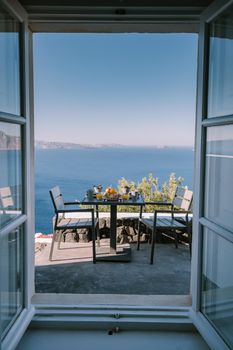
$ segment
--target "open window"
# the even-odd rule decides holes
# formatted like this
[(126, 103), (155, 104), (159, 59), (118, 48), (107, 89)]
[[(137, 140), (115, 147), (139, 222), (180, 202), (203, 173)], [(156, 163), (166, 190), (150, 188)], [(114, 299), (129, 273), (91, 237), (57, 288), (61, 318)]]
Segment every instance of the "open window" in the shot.
[(33, 312), (30, 303), (32, 291), (29, 280), (32, 275), (30, 260), (28, 256), (32, 243), (30, 239), (29, 230), (33, 217), (29, 201), (31, 194), (30, 160), (29, 129), (30, 122), (29, 109), (29, 41), (26, 12), (18, 7), (4, 5), (1, 1), (0, 8), (0, 49), (1, 53), (0, 62), (0, 158), (1, 163), (0, 178), (0, 261), (1, 271), (0, 276), (1, 296), (0, 300), (1, 326), (1, 349), (9, 349), (15, 346), (31, 320)]
[[(232, 197), (232, 144), (233, 136), (232, 75), (232, 37), (233, 17), (232, 0), (227, 1), (217, 1), (202, 14), (200, 25), (197, 98), (196, 159), (192, 276), (192, 308), (182, 309), (182, 316), (192, 321), (206, 340), (212, 349), (232, 349), (232, 286), (233, 282), (231, 267), (233, 246)], [(33, 177), (33, 157), (30, 149), (33, 149), (33, 133), (30, 127), (33, 122), (33, 114), (29, 104), (32, 99), (32, 77), (30, 73), (30, 34), (28, 30), (27, 15), (17, 1), (5, 1), (0, 3), (1, 19), (0, 45), (4, 48), (0, 67), (1, 71), (0, 96), (1, 106), (0, 110), (1, 154), (1, 169), (4, 168), (0, 194), (1, 216), (0, 238), (1, 242), (1, 301), (0, 299), (2, 349), (14, 348), (33, 316), (33, 309), (30, 304), (33, 291), (33, 259), (34, 243), (33, 237), (34, 218)], [(49, 304), (45, 309), (36, 311), (38, 321), (44, 312), (46, 320), (52, 324), (56, 321), (64, 325), (64, 320), (70, 321), (71, 314), (75, 323), (88, 312), (88, 316), (85, 320), (88, 326), (94, 320), (99, 323), (109, 311), (106, 305), (91, 313), (88, 307), (82, 307), (82, 315), (78, 314), (77, 307), (73, 305), (54, 307), (52, 312)], [(181, 310), (153, 309), (150, 318), (153, 323), (160, 323), (163, 316), (163, 324), (179, 323)], [(123, 316), (140, 317), (140, 325), (148, 324), (148, 310), (132, 310), (125, 308)], [(47, 30), (54, 30), (56, 24), (51, 17), (47, 21)], [(110, 310), (114, 322), (120, 322), (120, 308), (115, 314)], [(40, 29), (40, 15), (38, 22), (34, 21), (34, 28)], [(59, 30), (66, 28), (66, 24), (60, 22)]]
[[(231, 270), (233, 245), (233, 214), (231, 202), (233, 193), (232, 181), (233, 165), (233, 104), (232, 99), (233, 83), (233, 69), (232, 65), (233, 49), (233, 7), (231, 1), (217, 3), (206, 11), (201, 18), (201, 27), (199, 43), (199, 51), (198, 104), (196, 142), (197, 160), (195, 209), (194, 244), (195, 245), (192, 277), (194, 302), (192, 306), (196, 309), (195, 318), (201, 332), (208, 334), (209, 340), (213, 348), (232, 348), (233, 344), (232, 331), (232, 299), (233, 275)], [(214, 336), (215, 332), (222, 336), (223, 342)]]

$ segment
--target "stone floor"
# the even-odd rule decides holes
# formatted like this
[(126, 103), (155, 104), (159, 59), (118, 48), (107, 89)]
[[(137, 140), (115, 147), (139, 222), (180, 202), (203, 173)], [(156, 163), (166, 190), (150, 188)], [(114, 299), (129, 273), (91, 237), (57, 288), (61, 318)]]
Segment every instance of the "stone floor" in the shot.
[[(132, 254), (131, 262), (126, 263), (114, 262), (99, 262), (93, 265), (91, 255), (91, 243), (64, 243), (61, 250), (54, 249), (54, 259), (51, 263), (48, 258), (50, 247), (50, 241), (37, 244), (35, 259), (35, 279), (36, 293), (65, 293), (98, 294), (159, 295), (185, 295), (189, 294), (190, 284), (190, 264), (191, 262), (188, 247), (180, 244), (177, 250), (173, 244), (156, 244), (154, 265), (149, 265), (149, 257), (150, 247), (148, 243), (141, 244), (140, 252), (136, 250), (136, 244), (131, 244)], [(101, 244), (106, 244), (109, 242), (101, 240)]]

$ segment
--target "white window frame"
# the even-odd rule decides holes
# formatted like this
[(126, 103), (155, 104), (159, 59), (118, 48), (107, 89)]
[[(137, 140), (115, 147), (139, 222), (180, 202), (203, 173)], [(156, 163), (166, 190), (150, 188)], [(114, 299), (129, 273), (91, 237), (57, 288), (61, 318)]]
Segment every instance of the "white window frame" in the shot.
[(233, 123), (233, 116), (211, 118), (207, 118), (208, 79), (208, 54), (209, 56), (208, 47), (209, 40), (208, 29), (208, 24), (212, 21), (228, 7), (233, 4), (233, 0), (217, 0), (204, 11), (200, 19), (200, 23), (198, 57), (198, 73), (197, 96), (196, 138), (195, 153), (196, 151), (195, 166), (196, 171), (195, 176), (195, 181), (194, 216), (193, 229), (195, 236), (193, 243), (193, 254), (191, 274), (191, 283), (192, 307), (190, 310), (190, 314), (192, 321), (208, 344), (213, 349), (230, 349), (212, 326), (207, 319), (201, 312), (201, 293), (202, 263), (203, 250), (202, 243), (204, 227), (212, 229), (214, 225), (204, 217), (204, 201), (205, 183), (206, 131), (208, 126), (227, 125)]
[(34, 269), (31, 268), (33, 259), (34, 247), (34, 240), (31, 234), (34, 223), (34, 208), (33, 201), (27, 199), (33, 197), (33, 176), (33, 134), (31, 134), (32, 126), (32, 106), (31, 101), (32, 84), (30, 70), (31, 65), (29, 51), (31, 33), (28, 28), (28, 17), (26, 12), (22, 6), (16, 1), (12, 0), (8, 1), (2, 0), (2, 4), (7, 11), (20, 22), (20, 33), (19, 46), (20, 52), (19, 56), (20, 72), (20, 116), (6, 113), (0, 112), (0, 121), (15, 124), (21, 126), (22, 155), (23, 199), (23, 214), (10, 223), (2, 230), (1, 234), (7, 235), (16, 228), (23, 226), (23, 256), (24, 260), (23, 269), (23, 302), (23, 309), (10, 327), (0, 346), (1, 350), (14, 349), (18, 343), (31, 321), (35, 313), (35, 309), (31, 302), (31, 298), (34, 292), (34, 286), (32, 282), (34, 279)]
[[(32, 16), (28, 19), (25, 11), (16, 0), (4, 0), (3, 2), (24, 24), (24, 37), (22, 51), (22, 57), (25, 63), (23, 72), (24, 80), (24, 113), (27, 119), (24, 136), (26, 161), (25, 166), (25, 172), (27, 179), (25, 195), (26, 204), (26, 233), (27, 241), (25, 246), (26, 260), (25, 309), (9, 333), (1, 349), (13, 349), (32, 319), (34, 324), (38, 327), (44, 327), (48, 324), (56, 326), (62, 324), (66, 327), (74, 326), (78, 328), (82, 325), (87, 329), (91, 326), (98, 328), (104, 325), (118, 325), (122, 324), (129, 329), (162, 329), (167, 330), (171, 329), (188, 330), (195, 326), (212, 349), (228, 349), (222, 340), (200, 311), (200, 304), (202, 240), (201, 222), (203, 215), (204, 200), (203, 195), (204, 183), (205, 131), (203, 125), (212, 121), (203, 121), (206, 109), (206, 95), (207, 83), (206, 79), (207, 59), (207, 24), (225, 8), (231, 4), (233, 0), (216, 0), (201, 16), (199, 35), (199, 47), (197, 97), (196, 142), (195, 149), (196, 153), (195, 168), (194, 227), (193, 253), (191, 275), (191, 285), (192, 307), (139, 307), (104, 305), (76, 305), (75, 303), (67, 305), (63, 304), (56, 305), (52, 304), (30, 304), (34, 291), (34, 241), (32, 233), (34, 232), (34, 160), (33, 156), (34, 142), (33, 107), (32, 46), (32, 34), (28, 28), (28, 21), (32, 30), (44, 32), (67, 31), (106, 32), (106, 27), (111, 32), (129, 32), (134, 31), (155, 32), (178, 32), (187, 19), (180, 19), (169, 26), (165, 15), (157, 16), (147, 24), (146, 15), (144, 22), (124, 23), (113, 24), (109, 21), (89, 20), (88, 24), (77, 19), (77, 23), (72, 22), (73, 16), (68, 16), (64, 22), (53, 16), (45, 19), (41, 16)], [(193, 33), (198, 27), (199, 19), (193, 15), (193, 20), (189, 25)]]

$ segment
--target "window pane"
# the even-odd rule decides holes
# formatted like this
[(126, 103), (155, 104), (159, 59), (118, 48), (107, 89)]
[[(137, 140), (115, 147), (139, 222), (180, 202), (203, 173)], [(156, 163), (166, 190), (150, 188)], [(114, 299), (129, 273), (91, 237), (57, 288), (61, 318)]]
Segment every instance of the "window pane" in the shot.
[(216, 223), (233, 232), (233, 207), (232, 203), (233, 197), (233, 176), (232, 178), (233, 170), (233, 125), (229, 125), (225, 126), (213, 127), (207, 129), (207, 144), (206, 167), (206, 181), (205, 216)]
[(12, 17), (0, 6), (0, 71), (0, 111), (20, 115), (20, 100), (19, 77), (19, 23)]
[(229, 10), (219, 17), (215, 22), (210, 25), (210, 37), (209, 76), (208, 105), (208, 117), (213, 117), (233, 114), (233, 67), (232, 63), (233, 51), (233, 33), (232, 29), (233, 17), (233, 7), (231, 6)]
[(1, 297), (1, 328), (3, 332), (7, 329), (8, 325), (14, 320), (17, 314), (18, 314), (22, 307), (22, 260), (21, 262), (22, 256), (21, 250), (22, 244), (22, 229), (17, 229), (7, 235), (1, 237), (0, 253), (1, 269), (0, 279)]
[(233, 244), (211, 231), (206, 229), (204, 233), (203, 252), (203, 272), (202, 295), (202, 311), (214, 325), (219, 333), (223, 336), (225, 341), (229, 343), (230, 348), (233, 348), (233, 310), (232, 306), (233, 298), (233, 271), (232, 267), (233, 263)]
[(0, 162), (1, 166), (0, 177), (0, 229), (16, 217), (20, 215), (22, 211), (22, 183), (21, 160), (22, 155), (21, 149), (20, 126), (8, 123), (0, 122)]

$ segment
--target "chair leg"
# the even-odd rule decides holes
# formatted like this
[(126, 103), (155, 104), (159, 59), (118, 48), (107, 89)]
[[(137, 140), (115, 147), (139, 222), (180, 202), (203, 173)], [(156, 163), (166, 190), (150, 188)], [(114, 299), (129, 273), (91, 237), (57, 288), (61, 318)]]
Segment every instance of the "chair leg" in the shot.
[(95, 226), (93, 223), (92, 228), (92, 242), (93, 258), (93, 264), (97, 263), (96, 262), (96, 248), (95, 243), (96, 245), (95, 240), (96, 242), (95, 231)]
[(152, 240), (152, 233), (153, 232), (149, 233), (150, 229), (149, 227), (146, 227), (146, 233), (148, 238), (149, 236), (148, 240), (148, 244), (151, 244)]
[(174, 238), (176, 250), (178, 247), (178, 235), (176, 231), (174, 229)]
[(137, 243), (137, 250), (141, 249), (140, 248), (140, 225), (141, 227), (140, 223), (141, 223), (139, 219), (138, 222), (138, 228)]
[(49, 260), (52, 261), (52, 257), (54, 246), (56, 236), (57, 232), (58, 231), (54, 230), (52, 241), (50, 251)]
[(100, 247), (100, 239), (99, 224), (99, 207), (100, 206), (96, 205), (96, 217), (97, 221), (96, 228), (97, 244), (98, 247)]
[(100, 240), (99, 225), (99, 221), (96, 226), (96, 230), (97, 242), (97, 246), (100, 247)]
[(59, 251), (61, 248), (61, 243), (63, 231), (62, 230), (59, 236), (58, 247)]
[(154, 254), (155, 245), (156, 235), (156, 230), (154, 227), (152, 230), (152, 235), (151, 248), (150, 263), (151, 264), (153, 264)]

